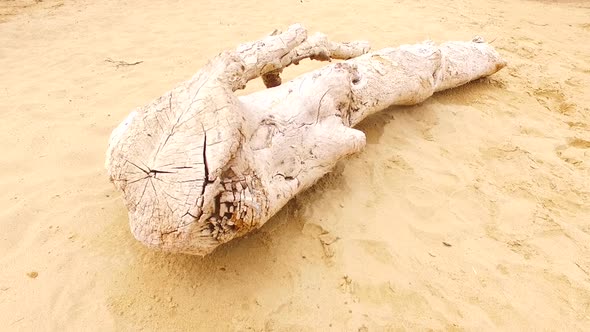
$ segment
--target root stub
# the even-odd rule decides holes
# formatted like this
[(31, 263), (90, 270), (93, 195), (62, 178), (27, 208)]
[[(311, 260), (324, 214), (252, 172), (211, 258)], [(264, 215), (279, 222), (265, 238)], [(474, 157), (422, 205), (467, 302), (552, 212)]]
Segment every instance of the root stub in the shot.
[[(220, 54), (189, 80), (150, 103), (133, 111), (112, 133), (106, 157), (106, 167), (113, 183), (122, 193), (128, 210), (131, 229), (135, 237), (148, 246), (166, 251), (205, 255), (220, 245), (261, 226), (298, 193), (312, 185), (333, 168), (339, 160), (362, 149), (366, 143), (364, 133), (352, 128), (368, 115), (393, 105), (407, 105), (419, 103), (438, 91), (458, 86), (500, 70), (506, 65), (494, 48), (480, 39), (466, 42), (450, 42), (439, 45), (430, 42), (383, 49), (369, 54), (366, 42), (337, 43), (330, 41), (322, 33), (309, 36), (301, 25), (294, 25), (284, 32), (277, 32), (261, 40), (241, 45), (235, 50)], [(320, 60), (341, 59), (346, 61), (331, 64), (283, 84), (280, 74), (285, 68), (306, 58)], [(256, 77), (261, 77), (268, 89), (238, 98), (234, 92)]]

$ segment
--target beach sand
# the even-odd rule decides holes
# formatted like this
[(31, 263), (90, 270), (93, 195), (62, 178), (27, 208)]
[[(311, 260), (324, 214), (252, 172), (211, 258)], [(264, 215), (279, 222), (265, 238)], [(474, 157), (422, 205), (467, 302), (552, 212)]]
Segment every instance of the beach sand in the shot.
[[(0, 329), (4, 331), (210, 330), (277, 331), (496, 330), (589, 330), (590, 320), (590, 5), (585, 1), (467, 0), (449, 1), (367, 1), (301, 0), (260, 2), (227, 0), (217, 1), (4, 1), (0, 5)], [(109, 133), (134, 107), (144, 105), (188, 78), (217, 53), (298, 22), (335, 40), (370, 40), (373, 49), (423, 41), (469, 40), (477, 34), (492, 42), (510, 65), (491, 77), (436, 95), (419, 106), (387, 109), (358, 126), (368, 135), (366, 150), (342, 162), (313, 188), (298, 196), (260, 230), (223, 246), (206, 258), (159, 253), (145, 247), (130, 234), (124, 202), (109, 181), (103, 166)], [(285, 71), (285, 80), (325, 64), (308, 61)], [(263, 88), (260, 81), (249, 83), (246, 93)], [(106, 59), (140, 64), (117, 67)]]

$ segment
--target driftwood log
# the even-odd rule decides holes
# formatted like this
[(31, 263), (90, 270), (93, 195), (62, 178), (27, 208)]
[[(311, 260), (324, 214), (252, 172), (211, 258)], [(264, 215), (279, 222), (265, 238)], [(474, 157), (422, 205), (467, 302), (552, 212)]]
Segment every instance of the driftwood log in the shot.
[[(205, 255), (224, 243), (260, 227), (297, 194), (309, 187), (333, 168), (338, 161), (361, 150), (365, 144), (365, 134), (352, 128), (368, 115), (393, 105), (410, 105), (420, 103), (437, 91), (455, 87), (494, 73), (504, 67), (505, 63), (493, 47), (478, 38), (468, 42), (449, 42), (438, 46), (430, 42), (384, 49), (367, 54), (369, 47), (366, 42), (334, 43), (320, 33), (309, 37), (302, 25), (294, 25), (284, 32), (275, 32), (262, 40), (242, 45), (235, 50), (219, 54), (192, 78), (147, 105), (134, 110), (111, 134), (106, 159), (106, 167), (112, 182), (121, 191), (129, 213), (130, 228), (136, 238), (148, 246), (166, 251)], [(307, 58), (318, 60), (344, 59), (283, 84), (279, 75), (284, 68)], [(261, 76), (268, 89), (238, 98), (234, 92), (245, 87), (247, 82)]]

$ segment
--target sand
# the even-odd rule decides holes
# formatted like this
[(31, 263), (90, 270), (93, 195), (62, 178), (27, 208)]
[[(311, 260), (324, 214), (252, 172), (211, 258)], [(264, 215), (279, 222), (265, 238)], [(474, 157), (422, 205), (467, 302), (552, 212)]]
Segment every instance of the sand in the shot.
[[(337, 1), (333, 0), (249, 1), (17, 1), (0, 2), (0, 329), (7, 331), (156, 330), (161, 331), (216, 330), (266, 331), (503, 330), (590, 330), (590, 5), (583, 1)], [(213, 55), (297, 21), (336, 40), (369, 39), (374, 49), (430, 39), (437, 41), (469, 39), (478, 34), (491, 41), (510, 64), (495, 76), (437, 95), (419, 106), (388, 109), (360, 124), (369, 141), (365, 151), (345, 161), (313, 188), (296, 198), (259, 231), (224, 246), (205, 258), (154, 252), (139, 244), (129, 232), (124, 203), (107, 178), (102, 164), (110, 131), (135, 107), (148, 103), (181, 81), (188, 79)], [(286, 71), (286, 80), (322, 64), (306, 62)], [(116, 67), (109, 59), (140, 64)], [(247, 92), (263, 88), (259, 81), (249, 84)]]

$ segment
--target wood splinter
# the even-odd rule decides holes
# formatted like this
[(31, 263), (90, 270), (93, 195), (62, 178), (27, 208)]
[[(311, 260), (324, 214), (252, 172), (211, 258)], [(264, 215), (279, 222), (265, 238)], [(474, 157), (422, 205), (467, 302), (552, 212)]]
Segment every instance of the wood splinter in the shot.
[[(455, 87), (496, 72), (506, 65), (494, 48), (479, 38), (466, 42), (450, 42), (439, 45), (429, 42), (384, 49), (370, 53), (367, 42), (334, 43), (321, 33), (308, 37), (306, 29), (296, 23), (284, 32), (277, 32), (258, 41), (241, 45), (235, 50), (221, 53), (187, 81), (145, 106), (136, 109), (112, 132), (106, 156), (106, 167), (112, 182), (122, 193), (128, 210), (131, 229), (134, 236), (149, 247), (172, 252), (206, 255), (222, 244), (260, 227), (298, 193), (308, 188), (333, 168), (338, 161), (361, 150), (365, 145), (365, 134), (352, 128), (369, 115), (393, 105), (410, 105), (420, 103), (436, 92)], [(306, 58), (321, 60), (341, 59), (346, 61), (331, 64), (285, 83), (281, 83), (280, 74), (283, 69)], [(247, 82), (261, 76), (269, 89), (238, 98), (234, 92), (245, 87)]]

